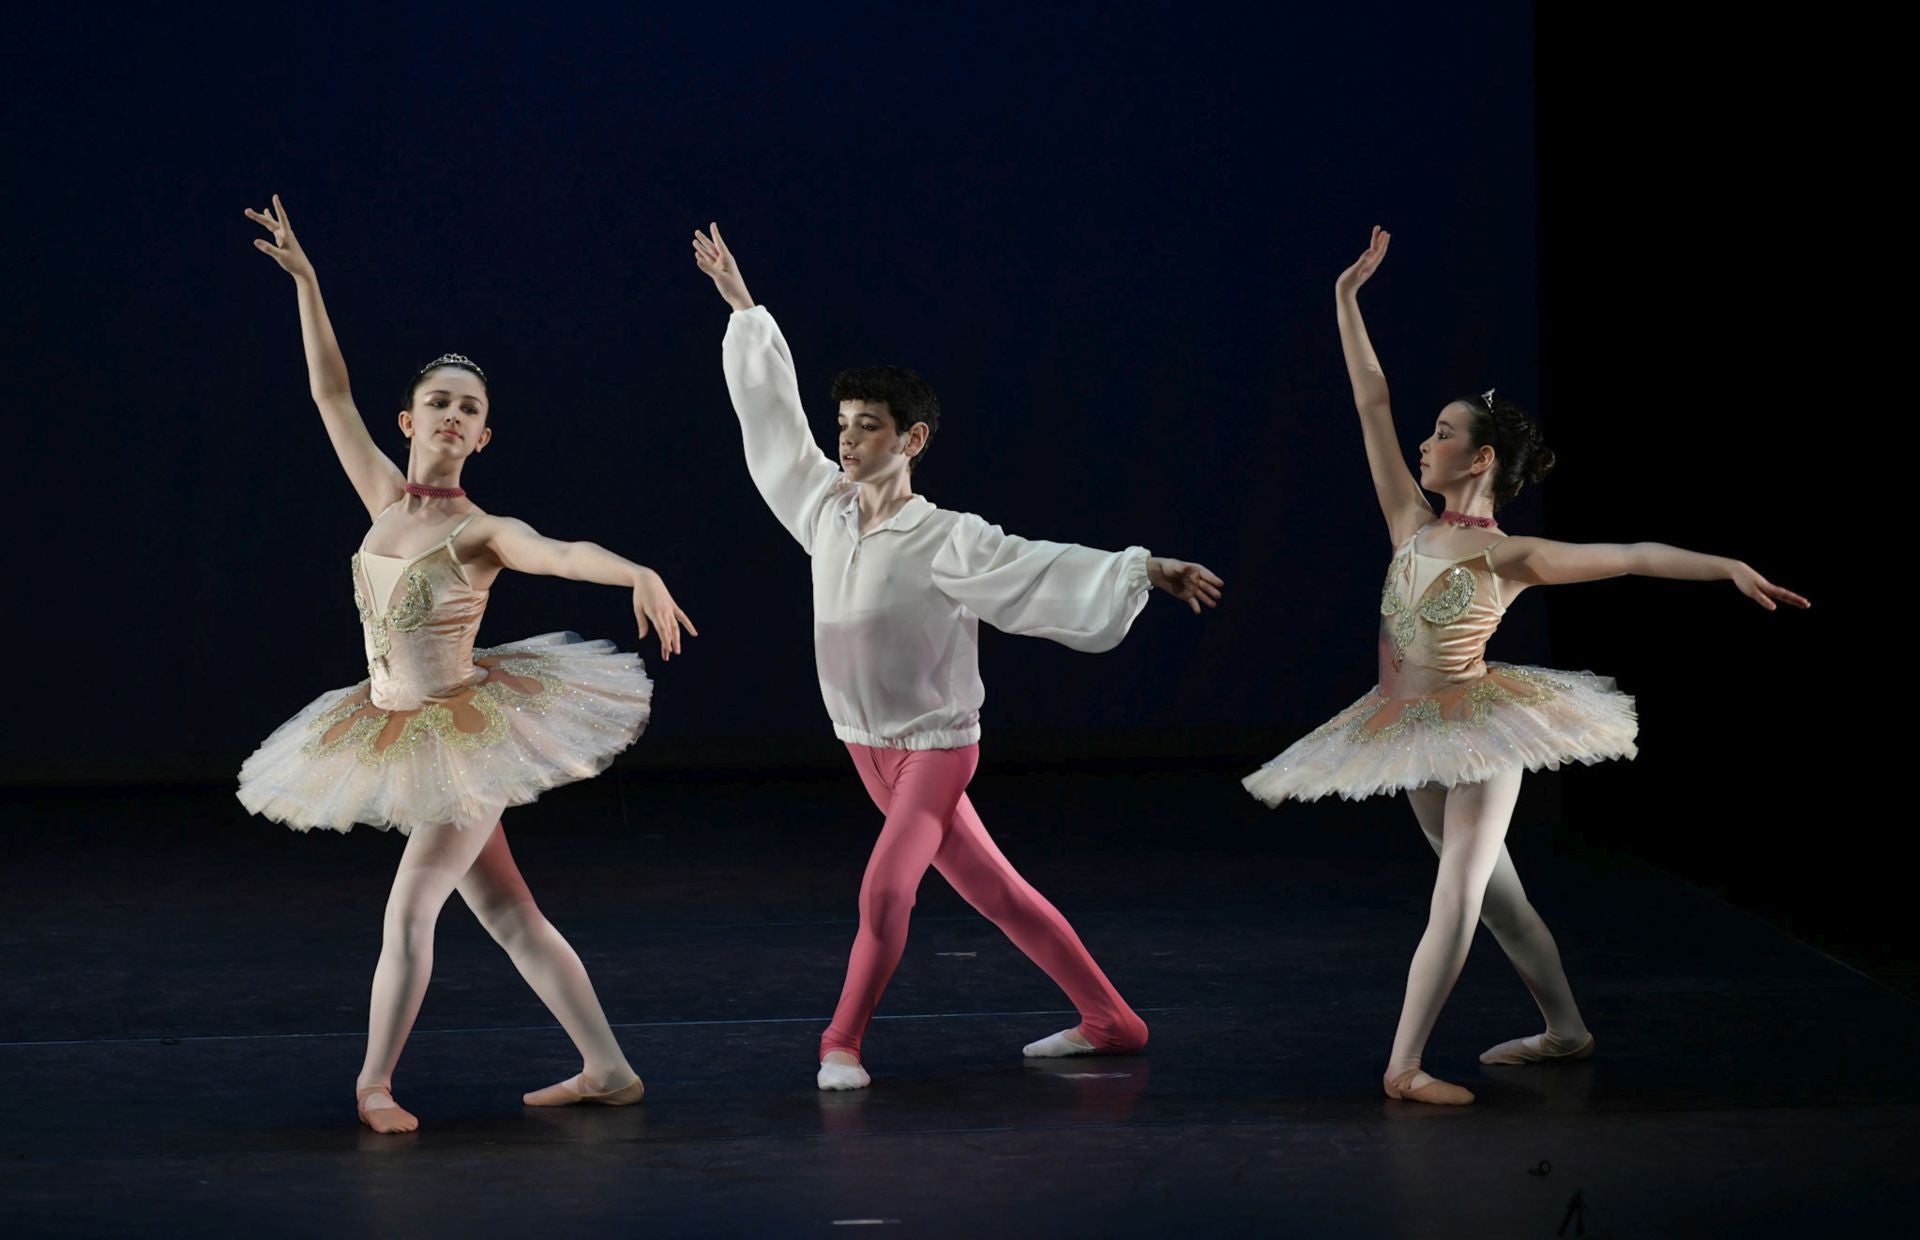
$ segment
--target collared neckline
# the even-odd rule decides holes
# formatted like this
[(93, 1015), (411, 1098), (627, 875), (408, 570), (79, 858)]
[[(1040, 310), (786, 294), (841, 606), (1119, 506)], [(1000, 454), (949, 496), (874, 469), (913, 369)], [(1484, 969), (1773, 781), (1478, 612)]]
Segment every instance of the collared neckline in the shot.
[(853, 539), (888, 531), (906, 532), (918, 527), (936, 510), (936, 506), (923, 495), (916, 494), (898, 511), (881, 524), (860, 534), (859, 483), (850, 483), (840, 516)]

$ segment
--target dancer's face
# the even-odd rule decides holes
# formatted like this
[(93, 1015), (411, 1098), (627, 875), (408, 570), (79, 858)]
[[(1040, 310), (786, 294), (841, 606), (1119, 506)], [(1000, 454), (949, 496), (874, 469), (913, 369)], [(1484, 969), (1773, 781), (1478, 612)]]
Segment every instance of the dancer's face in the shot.
[(481, 380), (470, 372), (459, 367), (443, 367), (429, 373), (416, 388), (412, 407), (399, 415), (401, 429), (414, 441), (414, 451), (461, 460), (486, 445), (491, 439), (491, 428), (486, 425), (487, 397)]
[(924, 445), (927, 427), (920, 422), (903, 434), (897, 428), (887, 403), (883, 401), (845, 400), (840, 403), (837, 420), (840, 463), (846, 476), (853, 481), (874, 482), (906, 470), (910, 459)]
[(1494, 452), (1489, 444), (1475, 450), (1471, 445), (1469, 432), (1475, 412), (1466, 406), (1458, 403), (1446, 406), (1437, 417), (1433, 433), (1419, 445), (1418, 475), (1422, 488), (1436, 493), (1466, 482), (1492, 468)]

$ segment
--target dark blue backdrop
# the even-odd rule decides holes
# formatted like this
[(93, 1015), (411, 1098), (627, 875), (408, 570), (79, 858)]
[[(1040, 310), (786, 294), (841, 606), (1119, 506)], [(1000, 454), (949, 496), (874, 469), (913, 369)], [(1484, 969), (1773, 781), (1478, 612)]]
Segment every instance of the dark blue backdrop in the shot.
[[(1396, 248), (1366, 300), (1411, 445), (1448, 396), (1494, 384), (1531, 405), (1538, 395), (1533, 25), (1527, 4), (1207, 7), (1134, 3), (915, 11), (855, 6), (495, 16), (460, 10), (39, 13), (27, 18), (9, 83), (22, 168), (6, 190), (16, 241), (5, 325), (29, 448), (22, 513), (66, 512), (28, 543), (63, 651), (108, 653), (78, 684), (67, 656), (26, 662), (42, 720), (6, 752), (15, 779), (225, 777), (263, 734), (318, 692), (362, 674), (344, 564), (365, 523), (307, 400), (291, 282), (257, 252), (241, 209), (281, 192), (321, 275), (364, 413), (396, 455), (398, 389), (419, 360), (450, 348), (478, 357), (494, 377), (496, 442), (467, 476), (476, 500), (561, 537), (590, 537), (660, 568), (706, 634), (661, 676), (652, 748), (661, 755), (834, 757), (811, 666), (805, 561), (750, 489), (717, 361), (726, 310), (688, 257), (692, 228), (719, 217), (757, 294), (784, 323), (822, 427), (833, 370), (878, 359), (918, 366), (941, 391), (947, 421), (918, 485), (940, 504), (981, 512), (1015, 532), (1116, 547), (1131, 542), (1206, 562), (1229, 579), (1229, 605), (1200, 622), (1160, 599), (1119, 652), (1096, 658), (994, 636), (986, 653), (988, 735), (1013, 751), (1043, 736), (1097, 748), (1143, 737), (1202, 753), (1257, 752), (1356, 697), (1370, 682), (1383, 543), (1333, 330), (1330, 285), (1378, 220), (1395, 228)], [(482, 638), (502, 640), (554, 627), (632, 640), (621, 592), (510, 578), (498, 592)], [(1502, 637), (1509, 657), (1544, 656), (1544, 606), (1525, 606)], [(1523, 502), (1508, 525), (1539, 530), (1542, 513)]]
[[(0, 191), (11, 573), (3, 785), (227, 780), (258, 738), (316, 694), (362, 673), (345, 562), (365, 523), (308, 403), (290, 282), (253, 249), (241, 208), (283, 193), (320, 270), (365, 412), (390, 447), (401, 381), (445, 348), (478, 356), (495, 378), (497, 443), (467, 479), (479, 501), (562, 537), (591, 537), (661, 568), (706, 634), (660, 676), (656, 724), (625, 761), (659, 771), (840, 762), (812, 678), (805, 562), (748, 485), (717, 362), (726, 311), (688, 256), (690, 230), (717, 216), (793, 344), (822, 428), (834, 369), (882, 359), (917, 365), (939, 387), (948, 417), (920, 487), (1021, 533), (1197, 557), (1228, 577), (1228, 606), (1200, 622), (1160, 599), (1118, 651), (1096, 658), (990, 635), (986, 719), (993, 762), (1064, 756), (1252, 764), (1370, 684), (1383, 544), (1333, 331), (1329, 285), (1380, 221), (1397, 243), (1365, 299), (1410, 447), (1448, 396), (1494, 384), (1536, 408), (1563, 461), (1545, 489), (1505, 514), (1508, 529), (1576, 539), (1657, 539), (1744, 556), (1822, 604), (1810, 615), (1766, 616), (1724, 587), (1628, 580), (1528, 596), (1494, 653), (1614, 673), (1641, 699), (1640, 761), (1535, 781), (1564, 797), (1563, 842), (1624, 844), (1767, 909), (1853, 957), (1912, 973), (1911, 836), (1830, 780), (1826, 757), (1870, 681), (1825, 657), (1863, 629), (1837, 568), (1891, 459), (1875, 455), (1887, 394), (1863, 387), (1847, 273), (1872, 273), (1891, 250), (1876, 220), (1859, 217), (1822, 45), (1804, 26), (1495, 2), (1236, 6), (1118, 1), (1099, 5), (809, 6), (505, 15), (491, 6), (170, 11), (154, 6), (47, 6), (11, 18), (1, 77), (10, 157)], [(558, 627), (631, 640), (622, 593), (550, 580), (508, 579), (483, 634), (494, 641)], [(1307, 827), (1314, 810), (1268, 816), (1249, 801), (1205, 824), (1222, 833)]]

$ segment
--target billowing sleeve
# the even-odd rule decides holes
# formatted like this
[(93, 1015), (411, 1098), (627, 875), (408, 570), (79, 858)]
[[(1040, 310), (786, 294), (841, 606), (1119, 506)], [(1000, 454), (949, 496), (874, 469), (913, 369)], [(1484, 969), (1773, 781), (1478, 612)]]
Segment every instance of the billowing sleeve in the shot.
[(723, 365), (729, 392), (740, 423), (748, 470), (759, 492), (776, 517), (810, 554), (817, 523), (823, 506), (845, 485), (841, 470), (822, 452), (807, 426), (790, 350), (775, 320), (762, 305), (732, 313), (723, 342)]
[(972, 514), (961, 514), (932, 565), (933, 586), (994, 627), (1010, 633), (1044, 637), (1084, 652), (1101, 652), (1115, 647), (1126, 635), (1150, 594), (1146, 549), (1137, 546), (1115, 553), (1077, 545), (1018, 538)]

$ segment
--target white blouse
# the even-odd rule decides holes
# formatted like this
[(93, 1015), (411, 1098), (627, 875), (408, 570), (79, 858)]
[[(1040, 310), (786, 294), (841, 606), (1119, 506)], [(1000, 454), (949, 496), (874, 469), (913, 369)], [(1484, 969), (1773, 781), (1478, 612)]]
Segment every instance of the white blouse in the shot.
[(1111, 649), (1123, 639), (1149, 596), (1148, 551), (1137, 546), (1118, 553), (1011, 536), (976, 515), (943, 510), (917, 494), (889, 520), (861, 534), (857, 487), (813, 440), (802, 407), (791, 354), (775, 321), (763, 306), (732, 313), (723, 344), (724, 372), (741, 426), (749, 472), (770, 509), (812, 558), (817, 671), (825, 704), (840, 740), (875, 747), (916, 750), (963, 747), (978, 742), (984, 689), (978, 670), (978, 620), (1007, 632), (1045, 637), (1089, 653)]

